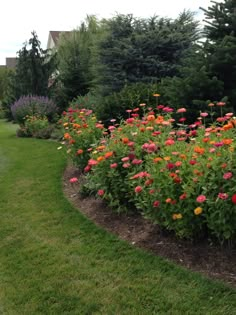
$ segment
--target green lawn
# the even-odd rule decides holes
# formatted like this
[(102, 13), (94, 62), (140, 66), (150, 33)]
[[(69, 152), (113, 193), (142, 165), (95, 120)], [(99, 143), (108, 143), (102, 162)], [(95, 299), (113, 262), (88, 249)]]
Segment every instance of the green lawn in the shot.
[(153, 255), (133, 247), (97, 227), (71, 206), (62, 194), (62, 173), (66, 162), (62, 152), (57, 150), (57, 144), (50, 141), (31, 139), (15, 138), (15, 125), (0, 121), (0, 310), (0, 314), (126, 314), (158, 314), (231, 315), (236, 314), (236, 291), (218, 282), (214, 282), (194, 273), (187, 271)]

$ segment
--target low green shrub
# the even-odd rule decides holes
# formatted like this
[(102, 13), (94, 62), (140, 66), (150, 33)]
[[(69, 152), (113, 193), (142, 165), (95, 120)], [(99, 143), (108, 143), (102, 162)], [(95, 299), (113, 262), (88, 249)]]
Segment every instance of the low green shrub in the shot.
[(131, 110), (139, 106), (139, 104), (144, 103), (148, 104), (151, 106), (157, 105), (158, 97), (153, 96), (156, 92), (156, 85), (154, 84), (134, 83), (136, 84), (130, 84), (125, 86), (121, 91), (102, 98), (101, 100), (98, 100), (98, 105), (96, 108), (96, 113), (99, 119), (103, 120), (107, 124), (109, 123), (110, 119), (114, 118), (120, 120), (123, 118), (127, 118), (128, 116), (126, 112), (128, 105)]
[(50, 138), (52, 133), (54, 129), (53, 125), (49, 123), (47, 117), (43, 117), (35, 115), (33, 116), (26, 116), (24, 125), (21, 126), (17, 132), (18, 137), (32, 137), (46, 139)]
[(75, 109), (84, 109), (84, 108), (92, 110), (95, 112), (96, 108), (98, 104), (98, 98), (93, 94), (91, 93), (89, 93), (84, 96), (79, 96), (72, 101), (71, 103), (70, 101), (69, 107)]

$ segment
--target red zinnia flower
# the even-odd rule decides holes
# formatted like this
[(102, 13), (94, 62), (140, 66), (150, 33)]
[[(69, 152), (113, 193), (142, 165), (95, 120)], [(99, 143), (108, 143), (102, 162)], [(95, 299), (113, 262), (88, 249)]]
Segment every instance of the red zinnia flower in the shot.
[(160, 203), (158, 200), (157, 200), (153, 202), (153, 207), (159, 207)]
[(99, 196), (103, 196), (105, 193), (105, 191), (101, 189), (100, 190), (99, 189), (97, 193)]
[(233, 204), (236, 204), (236, 194), (234, 194), (231, 199)]

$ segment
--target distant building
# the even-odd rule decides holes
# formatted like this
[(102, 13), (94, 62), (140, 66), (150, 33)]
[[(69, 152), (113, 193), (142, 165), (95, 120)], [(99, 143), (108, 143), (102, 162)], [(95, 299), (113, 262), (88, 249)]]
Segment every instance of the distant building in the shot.
[(50, 31), (49, 34), (47, 45), (47, 49), (52, 49), (56, 47), (57, 47), (58, 41), (62, 33), (63, 34), (69, 34), (72, 32), (68, 31)]
[[(47, 45), (47, 49), (52, 50), (56, 50), (58, 43), (58, 41), (61, 35), (65, 34), (67, 37), (71, 32), (69, 31), (49, 31), (49, 33)], [(48, 87), (50, 87), (54, 84), (55, 80), (55, 79), (59, 73), (58, 70), (55, 70), (53, 74), (51, 76), (48, 81)]]
[(15, 57), (7, 57), (6, 60), (6, 67), (11, 69), (15, 69), (17, 65), (17, 58)]

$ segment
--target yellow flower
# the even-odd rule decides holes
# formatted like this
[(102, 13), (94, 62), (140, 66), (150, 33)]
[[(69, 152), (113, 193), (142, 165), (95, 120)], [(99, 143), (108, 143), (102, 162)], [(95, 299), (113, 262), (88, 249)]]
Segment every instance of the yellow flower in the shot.
[(200, 207), (198, 207), (194, 209), (194, 214), (196, 215), (200, 215), (202, 213), (203, 209)]
[(157, 93), (156, 93), (152, 95), (155, 97), (159, 97), (161, 95)]
[(173, 220), (183, 219), (182, 218), (182, 214), (178, 213), (177, 214), (173, 214), (172, 216)]
[(167, 156), (163, 158), (165, 161), (169, 161), (171, 158), (168, 156)]

